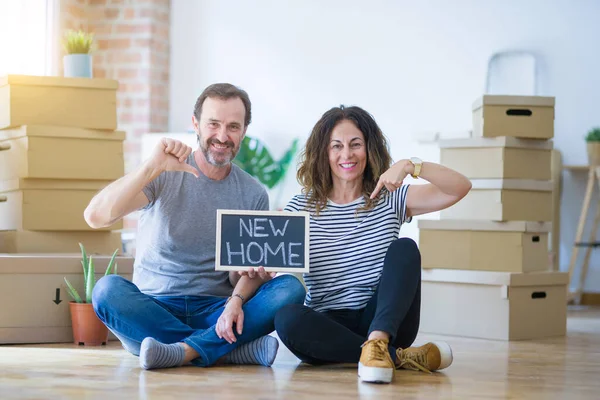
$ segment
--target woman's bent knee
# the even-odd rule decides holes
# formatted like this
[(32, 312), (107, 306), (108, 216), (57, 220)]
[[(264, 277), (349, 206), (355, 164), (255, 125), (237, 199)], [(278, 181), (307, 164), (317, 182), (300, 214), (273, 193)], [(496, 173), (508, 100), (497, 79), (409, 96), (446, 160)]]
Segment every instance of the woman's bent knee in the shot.
[(403, 237), (393, 241), (390, 245), (390, 249), (395, 249), (400, 250), (404, 252), (415, 253), (420, 253), (417, 243), (413, 239), (405, 237)]
[(416, 243), (413, 239), (409, 238), (400, 238), (393, 241), (390, 245), (387, 252), (387, 257), (391, 257), (392, 260), (406, 260), (410, 264), (420, 269), (421, 265), (421, 254), (419, 249)]

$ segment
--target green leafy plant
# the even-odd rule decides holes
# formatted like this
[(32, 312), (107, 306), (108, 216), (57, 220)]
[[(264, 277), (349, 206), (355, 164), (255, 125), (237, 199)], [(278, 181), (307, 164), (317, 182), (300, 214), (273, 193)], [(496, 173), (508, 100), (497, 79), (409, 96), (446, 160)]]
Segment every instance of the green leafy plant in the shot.
[(585, 138), (586, 142), (600, 142), (600, 127), (594, 127), (596, 128), (592, 128), (587, 134)]
[(72, 30), (68, 30), (65, 35), (65, 38), (63, 44), (65, 51), (69, 54), (88, 54), (93, 51), (94, 45), (94, 33), (88, 33), (81, 31), (83, 30), (76, 31)]
[(258, 139), (247, 136), (245, 136), (240, 146), (240, 150), (233, 162), (237, 164), (242, 169), (251, 175), (256, 178), (270, 189), (276, 186), (284, 177), (292, 161), (297, 150), (298, 139), (293, 140), (291, 147), (285, 153), (278, 162), (274, 159), (264, 144)]
[[(81, 262), (83, 269), (85, 292), (85, 302), (81, 297), (78, 292), (68, 280), (66, 277), (64, 279), (67, 285), (67, 291), (76, 303), (92, 303), (92, 293), (96, 283), (94, 261), (91, 255), (88, 257), (87, 253), (83, 245), (79, 243), (82, 254), (82, 258)], [(116, 249), (111, 258), (105, 272), (104, 276), (111, 274), (117, 274), (117, 264), (115, 260), (118, 250)], [(114, 272), (113, 269), (113, 264), (114, 266)]]

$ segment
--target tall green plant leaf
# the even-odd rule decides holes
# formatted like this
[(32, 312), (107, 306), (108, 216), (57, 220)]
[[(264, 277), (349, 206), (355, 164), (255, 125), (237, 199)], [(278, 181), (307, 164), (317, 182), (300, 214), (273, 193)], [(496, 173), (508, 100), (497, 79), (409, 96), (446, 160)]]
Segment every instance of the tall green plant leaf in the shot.
[[(116, 249), (111, 258), (108, 265), (106, 270), (105, 275), (106, 276), (112, 273), (111, 271), (113, 266), (113, 264), (115, 261), (116, 256), (119, 249)], [(115, 270), (115, 275), (116, 273), (116, 268)]]
[(82, 243), (79, 243), (80, 248), (82, 253), (82, 259), (81, 261), (83, 269), (84, 281), (85, 282), (87, 282), (87, 277), (89, 258), (88, 260), (87, 254), (85, 248)]
[(239, 167), (257, 179), (264, 184), (270, 189), (274, 187), (283, 179), (296, 152), (297, 148), (298, 139), (295, 139), (290, 147), (279, 161), (274, 160), (274, 159), (262, 141), (258, 139), (247, 136), (245, 136), (240, 146), (240, 149), (234, 161)]
[(83, 302), (80, 296), (77, 291), (67, 279), (66, 276), (64, 279), (67, 285), (67, 291), (74, 301), (78, 303), (83, 303)]
[(87, 279), (85, 283), (86, 287), (86, 303), (92, 303), (92, 294), (95, 284), (95, 271), (94, 264), (92, 256), (90, 256), (89, 260), (87, 276)]

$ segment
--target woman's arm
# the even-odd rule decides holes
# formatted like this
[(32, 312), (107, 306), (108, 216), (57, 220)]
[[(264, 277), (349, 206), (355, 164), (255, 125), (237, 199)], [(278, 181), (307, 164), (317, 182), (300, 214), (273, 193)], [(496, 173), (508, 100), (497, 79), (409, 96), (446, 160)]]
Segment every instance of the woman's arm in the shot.
[[(472, 187), (470, 180), (458, 172), (436, 163), (423, 162), (419, 177), (430, 183), (422, 185), (412, 185), (407, 192), (406, 199), (407, 216), (411, 217), (445, 209), (453, 205), (465, 197)], [(384, 185), (390, 192), (400, 188), (406, 176), (414, 173), (414, 164), (408, 160), (401, 160), (395, 164), (382, 175), (376, 188), (371, 197), (375, 196)]]
[[(424, 162), (421, 168), (420, 178), (426, 179), (430, 183), (422, 185), (412, 185), (407, 192), (406, 200), (407, 216), (413, 216), (420, 215), (445, 209), (453, 205), (466, 196), (471, 189), (472, 185), (469, 179), (463, 175), (453, 170), (436, 163)], [(409, 161), (405, 167), (408, 175), (414, 173), (414, 165)]]

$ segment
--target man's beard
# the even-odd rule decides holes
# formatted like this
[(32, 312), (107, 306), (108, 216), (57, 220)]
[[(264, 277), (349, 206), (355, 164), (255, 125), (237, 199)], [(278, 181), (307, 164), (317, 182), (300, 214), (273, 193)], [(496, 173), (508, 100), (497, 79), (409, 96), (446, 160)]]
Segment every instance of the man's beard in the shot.
[[(223, 143), (216, 139), (210, 139), (205, 142), (200, 141), (200, 148), (206, 159), (208, 163), (212, 165), (217, 167), (221, 167), (228, 166), (235, 157), (238, 149), (236, 149), (232, 141), (227, 141)], [(222, 161), (217, 161), (213, 156), (211, 152), (211, 144), (213, 143), (227, 145), (231, 152), (231, 156), (229, 157), (226, 156)]]

